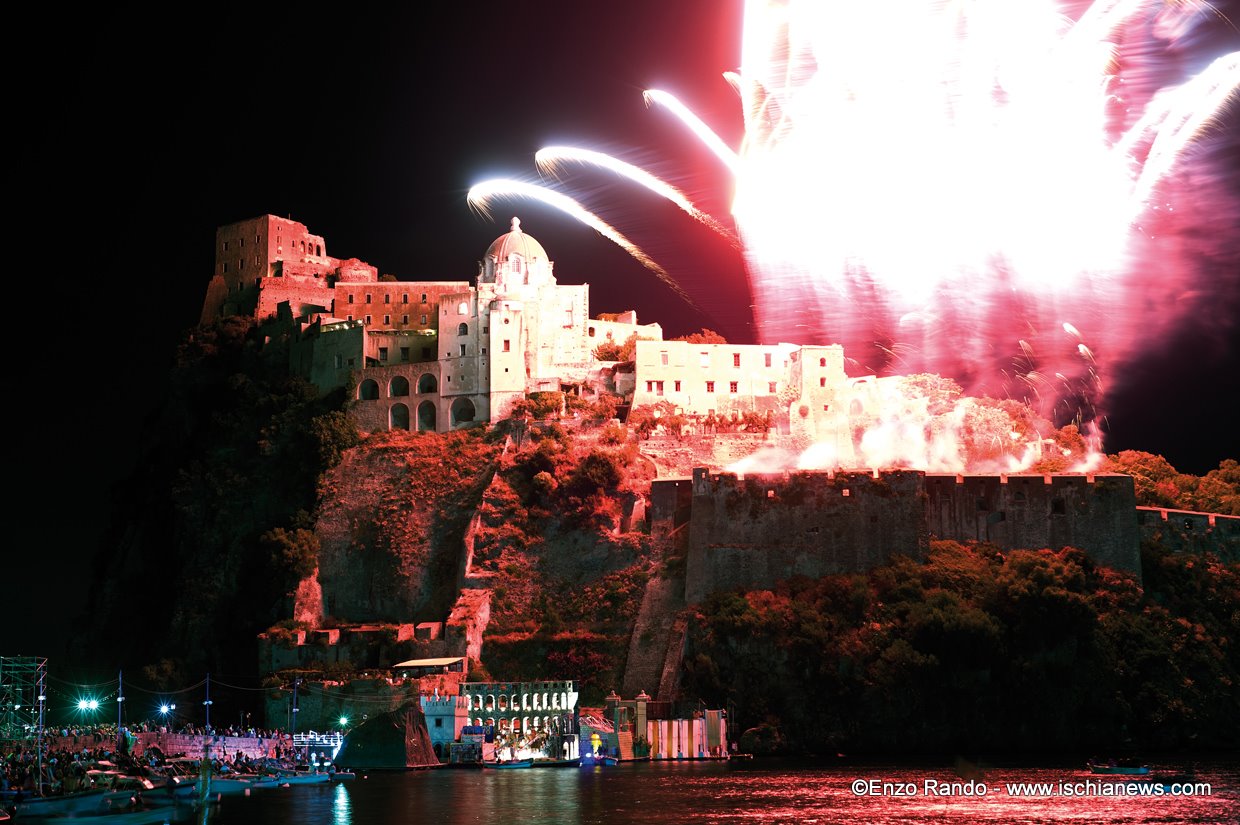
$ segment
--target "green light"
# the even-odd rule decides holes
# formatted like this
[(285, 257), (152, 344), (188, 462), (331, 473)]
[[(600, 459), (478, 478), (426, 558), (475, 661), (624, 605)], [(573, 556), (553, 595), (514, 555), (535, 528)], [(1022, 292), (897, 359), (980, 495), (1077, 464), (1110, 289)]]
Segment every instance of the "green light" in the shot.
[(348, 724), (348, 718), (342, 715), (339, 719), (339, 724), (342, 728)]

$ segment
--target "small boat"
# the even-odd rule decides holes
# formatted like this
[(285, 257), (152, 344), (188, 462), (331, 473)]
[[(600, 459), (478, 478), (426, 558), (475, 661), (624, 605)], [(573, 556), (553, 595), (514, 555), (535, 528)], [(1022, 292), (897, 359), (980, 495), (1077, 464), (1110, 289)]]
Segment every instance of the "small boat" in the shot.
[(505, 769), (528, 768), (532, 767), (533, 763), (533, 759), (525, 759), (490, 762), (484, 763), (484, 767), (488, 769)]
[(618, 765), (619, 761), (618, 757), (607, 755), (591, 755), (587, 754), (581, 758), (580, 763), (582, 767), (607, 766), (609, 767)]
[(331, 781), (335, 782), (344, 781), (355, 780), (357, 776), (355, 772), (349, 771), (330, 771), (328, 775)]
[(556, 759), (543, 758), (533, 760), (533, 767), (579, 767), (582, 761), (580, 758), (568, 759)]
[(1106, 762), (1092, 762), (1088, 763), (1091, 773), (1105, 775), (1145, 775), (1149, 774), (1150, 767), (1133, 763), (1124, 764), (1113, 761)]

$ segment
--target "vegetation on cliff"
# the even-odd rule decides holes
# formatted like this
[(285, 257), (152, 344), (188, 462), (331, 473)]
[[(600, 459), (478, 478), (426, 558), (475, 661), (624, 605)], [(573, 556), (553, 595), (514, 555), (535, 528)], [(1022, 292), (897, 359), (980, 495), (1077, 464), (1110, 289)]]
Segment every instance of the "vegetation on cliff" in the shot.
[(287, 353), (277, 345), (265, 345), (252, 320), (234, 317), (194, 330), (179, 347), (159, 416), (149, 425), (138, 472), (118, 494), (114, 521), (95, 566), (98, 586), (91, 594), (87, 614), (75, 639), (78, 659), (110, 665), (150, 665), (149, 680), (175, 685), (209, 667), (239, 674), (254, 670), (256, 633), (291, 612), (285, 597), (310, 562), (318, 477), (358, 440), (345, 412), (342, 392), (320, 398), (313, 386), (286, 373)]
[(684, 669), (688, 694), (736, 708), (735, 726), (761, 728), (763, 740), (814, 753), (903, 753), (1053, 750), (1105, 751), (1119, 747), (1235, 747), (1240, 740), (1240, 656), (1234, 644), (1240, 612), (1240, 567), (1205, 557), (1169, 554), (1148, 548), (1144, 561), (1144, 591), (1129, 577), (1095, 565), (1075, 549), (1001, 552), (992, 546), (936, 542), (924, 564), (904, 559), (862, 575), (791, 580), (772, 591), (715, 594), (697, 608)]
[(485, 638), (483, 658), (487, 671), (513, 679), (577, 679), (586, 698), (596, 700), (619, 682), (632, 627), (652, 565), (648, 536), (629, 522), (629, 512), (639, 494), (647, 490), (650, 473), (622, 428), (602, 427), (570, 435), (560, 424), (532, 425), (503, 460), (479, 507), (479, 524), (474, 534), (474, 574), (489, 581), (493, 594), (491, 622)]

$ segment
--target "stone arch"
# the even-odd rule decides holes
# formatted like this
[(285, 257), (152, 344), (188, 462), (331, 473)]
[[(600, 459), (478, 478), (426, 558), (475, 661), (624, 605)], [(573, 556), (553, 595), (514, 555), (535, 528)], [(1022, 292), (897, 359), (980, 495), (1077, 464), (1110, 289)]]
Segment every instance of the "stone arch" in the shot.
[(365, 379), (359, 384), (358, 393), (359, 400), (378, 400), (379, 396), (379, 387), (377, 382), (372, 379)]
[(469, 331), (467, 323), (460, 323), (458, 326), (458, 336), (467, 336)]
[(463, 397), (458, 397), (453, 402), (451, 408), (451, 423), (454, 428), (473, 423), (476, 416), (476, 409), (474, 404), (469, 398)]
[(427, 432), (434, 432), (436, 428), (437, 411), (434, 403), (426, 399), (418, 405), (417, 412), (417, 421), (418, 431)]
[(410, 415), (408, 406), (402, 403), (392, 405), (389, 416), (391, 429), (410, 430)]
[(410, 387), (408, 379), (403, 376), (393, 376), (389, 384), (389, 395), (392, 397), (407, 397), (410, 393)]
[(437, 758), (442, 758), (443, 754), (442, 743), (434, 743), (433, 748), (435, 754)]
[(437, 381), (435, 376), (430, 373), (424, 373), (419, 378), (417, 384), (417, 394), (428, 394), (437, 392)]

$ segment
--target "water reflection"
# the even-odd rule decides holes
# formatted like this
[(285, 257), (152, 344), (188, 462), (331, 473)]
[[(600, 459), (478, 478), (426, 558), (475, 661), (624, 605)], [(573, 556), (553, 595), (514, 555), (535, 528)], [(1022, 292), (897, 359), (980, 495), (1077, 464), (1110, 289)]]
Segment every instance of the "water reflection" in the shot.
[(352, 810), (350, 796), (345, 783), (341, 782), (334, 786), (333, 817), (333, 825), (352, 825)]
[[(1089, 780), (1090, 775), (1077, 766), (987, 770), (983, 779), (992, 790), (984, 797), (906, 797), (857, 795), (850, 786), (857, 780), (912, 782), (920, 788), (926, 778), (946, 782), (957, 779), (948, 768), (845, 767), (806, 762), (754, 760), (729, 764), (668, 762), (585, 769), (535, 769), (510, 771), (444, 770), (371, 774), (342, 785), (304, 786), (255, 792), (249, 799), (226, 799), (212, 820), (217, 825), (260, 822), (275, 825), (328, 825), (427, 822), (461, 825), (492, 822), (609, 825), (638, 822), (649, 825), (772, 823), (833, 823), (891, 825), (932, 821), (963, 825), (984, 821), (1006, 823), (1126, 823), (1130, 824), (1240, 822), (1240, 769), (1233, 765), (1195, 765), (1197, 780), (1212, 783), (1211, 796), (1146, 798), (1064, 797), (1027, 798), (1008, 796), (1002, 788), (1004, 782), (1055, 782)], [(1189, 769), (1184, 764), (1164, 767), (1167, 773)]]

